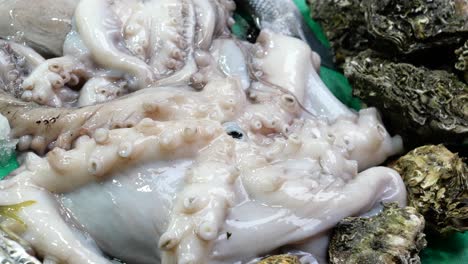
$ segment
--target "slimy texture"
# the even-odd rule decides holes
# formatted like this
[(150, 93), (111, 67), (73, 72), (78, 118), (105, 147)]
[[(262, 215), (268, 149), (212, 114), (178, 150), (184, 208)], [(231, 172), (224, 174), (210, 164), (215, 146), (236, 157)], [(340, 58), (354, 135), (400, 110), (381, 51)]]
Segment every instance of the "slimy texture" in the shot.
[(381, 202), (396, 202), (405, 206), (406, 191), (398, 173), (386, 167), (376, 167), (388, 157), (403, 150), (399, 136), (391, 137), (383, 126), (376, 110), (371, 108), (353, 112), (334, 98), (321, 81), (316, 71), (320, 58), (301, 40), (264, 30), (254, 44), (235, 39), (229, 32), (235, 5), (231, 0), (115, 0), (81, 0), (74, 8), (74, 20), (63, 43), (63, 53), (47, 60), (27, 46), (10, 41), (0, 41), (0, 78), (3, 90), (0, 95), (0, 112), (8, 121), (11, 128), (9, 135), (21, 153), (21, 166), (0, 183), (0, 209), (31, 201), (36, 201), (15, 211), (16, 221), (0, 216), (0, 222), (12, 230), (34, 250), (37, 256), (51, 263), (111, 263), (110, 256), (128, 263), (172, 263), (212, 264), (248, 262), (281, 249), (307, 249), (322, 263), (328, 233), (342, 218), (374, 212)]

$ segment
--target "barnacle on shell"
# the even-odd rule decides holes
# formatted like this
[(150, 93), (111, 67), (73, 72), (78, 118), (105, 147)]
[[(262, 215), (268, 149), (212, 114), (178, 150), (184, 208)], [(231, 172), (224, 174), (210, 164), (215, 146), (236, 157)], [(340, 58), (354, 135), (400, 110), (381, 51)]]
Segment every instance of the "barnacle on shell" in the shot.
[(407, 145), (415, 145), (422, 142), (453, 142), (462, 141), (468, 136), (468, 85), (458, 80), (456, 75), (445, 71), (431, 70), (424, 67), (418, 67), (405, 63), (398, 63), (378, 57), (375, 52), (365, 51), (352, 58), (348, 59), (344, 66), (346, 75), (353, 86), (353, 93), (367, 104), (380, 109), (390, 131), (402, 135)]
[(468, 230), (468, 167), (463, 160), (442, 145), (427, 145), (415, 149), (402, 157), (392, 165), (394, 169), (398, 171), (402, 177), (407, 187), (408, 199), (409, 204), (417, 209), (425, 218), (428, 223), (438, 231), (443, 232), (454, 230), (463, 231)]
[(418, 254), (426, 245), (425, 236), (423, 232), (425, 222), (423, 216), (418, 213), (414, 207), (399, 208), (397, 204), (393, 203), (389, 204), (385, 204), (383, 210), (380, 214), (373, 217), (348, 217), (339, 222), (333, 232), (329, 247), (330, 264), (374, 264), (407, 263), (421, 263)]

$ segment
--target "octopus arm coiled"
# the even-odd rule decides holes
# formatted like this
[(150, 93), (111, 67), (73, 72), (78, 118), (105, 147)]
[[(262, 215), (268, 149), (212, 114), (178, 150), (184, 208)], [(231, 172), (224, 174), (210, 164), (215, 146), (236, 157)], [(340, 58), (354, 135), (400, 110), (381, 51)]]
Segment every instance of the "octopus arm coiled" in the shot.
[[(38, 255), (45, 259), (44, 263), (57, 263), (80, 264), (86, 263), (93, 264), (110, 264), (110, 261), (105, 258), (103, 254), (88, 247), (89, 246), (77, 237), (75, 232), (71, 229), (66, 221), (61, 216), (62, 213), (58, 207), (57, 202), (54, 196), (43, 189), (34, 186), (21, 184), (17, 182), (13, 182), (3, 181), (0, 187), (0, 194), (2, 198), (0, 202), (1, 206), (23, 203), (28, 203), (29, 205), (22, 208), (17, 215), (21, 222), (10, 222), (8, 228), (17, 231), (19, 236), (32, 246)], [(0, 224), (5, 224), (5, 221)]]
[[(229, 238), (225, 236), (218, 239), (213, 251), (212, 260), (233, 263), (239, 260), (243, 261), (260, 256), (282, 246), (298, 243), (312, 237), (319, 235), (333, 227), (344, 217), (360, 215), (378, 205), (381, 201), (390, 202), (397, 202), (403, 207), (406, 203), (406, 191), (400, 176), (393, 170), (382, 167), (376, 167), (363, 172), (345, 185), (325, 188), (326, 186), (319, 187), (310, 198), (302, 200), (293, 197), (294, 191), (304, 188), (302, 184), (291, 185), (291, 195), (286, 195), (282, 192), (264, 192), (263, 198), (256, 196), (260, 200), (248, 202), (233, 208), (227, 218), (226, 224), (222, 231), (232, 234)], [(296, 201), (287, 206), (271, 203), (270, 197), (280, 195), (275, 201)], [(245, 241), (250, 241), (249, 246), (245, 246)]]
[(162, 235), (159, 241), (159, 247), (164, 251), (162, 259), (163, 263), (206, 263), (212, 247), (224, 223), (228, 208), (232, 206), (234, 201), (234, 183), (239, 175), (240, 171), (235, 165), (234, 160), (235, 156), (233, 139), (225, 135), (215, 140), (205, 149), (200, 153), (199, 158), (194, 166), (188, 170), (186, 177), (186, 187), (179, 193), (173, 209), (167, 231)]
[[(304, 107), (315, 116), (325, 117), (332, 121), (341, 116), (353, 116), (354, 114), (334, 96), (320, 79), (314, 66), (316, 58), (315, 54), (306, 43), (298, 39), (277, 34), (267, 30), (262, 30), (253, 49), (253, 56), (252, 63), (253, 75), (260, 81), (277, 87), (289, 92), (295, 96), (299, 102)], [(283, 55), (288, 53), (288, 57)]]
[(329, 127), (329, 134), (334, 136), (335, 144), (342, 146), (349, 154), (349, 159), (357, 161), (359, 167), (359, 171), (378, 165), (385, 161), (389, 157), (403, 152), (403, 145), (402, 138), (398, 135), (392, 137), (385, 128), (380, 118), (379, 114), (375, 108), (367, 108), (359, 111), (357, 117), (341, 117)]
[(77, 30), (96, 63), (105, 68), (112, 69), (129, 74), (135, 78), (137, 82), (137, 88), (144, 88), (154, 80), (153, 73), (145, 62), (123, 50), (119, 45), (123, 45), (123, 40), (121, 36), (121, 22), (111, 10), (108, 1), (104, 0), (82, 0), (78, 5), (75, 12), (75, 18)]
[(151, 27), (150, 37), (151, 36), (150, 43), (154, 43), (151, 52), (151, 57), (149, 63), (156, 71), (159, 75), (156, 84), (158, 86), (162, 86), (170, 84), (181, 84), (188, 81), (191, 75), (195, 73), (198, 69), (194, 57), (195, 35), (196, 20), (195, 7), (192, 0), (185, 0), (177, 1), (176, 5), (168, 0), (162, 1), (150, 1), (150, 9), (159, 14), (151, 17), (151, 24), (157, 26)]
[(203, 50), (208, 50), (212, 43), (213, 38), (226, 36), (230, 34), (229, 28), (235, 23), (234, 19), (232, 18), (232, 14), (236, 7), (236, 4), (231, 0), (200, 0), (194, 1), (195, 7), (195, 12), (197, 16), (197, 25), (196, 46)]
[(29, 75), (32, 70), (45, 61), (43, 57), (30, 48), (26, 46), (10, 41), (0, 40), (0, 82), (2, 82), (2, 89), (17, 98), (20, 98), (25, 95), (22, 84), (25, 78)]
[(87, 72), (84, 66), (79, 61), (72, 57), (66, 56), (57, 58), (50, 59), (42, 63), (26, 78), (22, 84), (24, 91), (22, 97), (23, 100), (36, 102), (40, 104), (56, 107), (61, 107), (76, 100), (78, 96), (78, 92), (68, 88), (78, 86), (81, 78), (89, 78), (90, 73)]
[(115, 99), (126, 93), (124, 87), (126, 83), (122, 81), (114, 81), (109, 78), (103, 77), (96, 77), (87, 81), (86, 83), (80, 91), (80, 95), (78, 101), (78, 107), (93, 105), (106, 102)]

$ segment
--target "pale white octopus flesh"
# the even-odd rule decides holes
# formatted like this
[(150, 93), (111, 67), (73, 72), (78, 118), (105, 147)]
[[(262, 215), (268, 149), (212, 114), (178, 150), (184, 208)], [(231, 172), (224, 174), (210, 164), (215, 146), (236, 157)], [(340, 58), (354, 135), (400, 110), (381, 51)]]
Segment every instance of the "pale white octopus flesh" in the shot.
[(310, 252), (321, 262), (326, 261), (324, 250), (329, 230), (344, 217), (361, 215), (377, 209), (381, 202), (397, 202), (403, 206), (406, 200), (405, 188), (398, 173), (386, 167), (375, 167), (402, 149), (401, 139), (387, 134), (375, 109), (365, 109), (357, 113), (346, 108), (326, 89), (317, 72), (320, 58), (301, 40), (263, 30), (254, 45), (237, 39), (229, 33), (235, 4), (229, 0), (81, 0), (76, 6), (71, 30), (63, 40), (63, 56), (46, 60), (32, 49), (9, 40), (0, 41), (0, 72), (4, 91), (0, 97), (0, 113), (6, 117), (11, 127), (10, 138), (18, 140), (17, 149), (22, 152), (21, 167), (0, 182), (0, 205), (7, 206), (32, 200), (36, 202), (17, 213), (23, 223), (0, 216), (1, 225), (19, 234), (46, 263), (109, 263), (115, 258), (131, 263), (243, 263), (278, 250), (300, 250)]

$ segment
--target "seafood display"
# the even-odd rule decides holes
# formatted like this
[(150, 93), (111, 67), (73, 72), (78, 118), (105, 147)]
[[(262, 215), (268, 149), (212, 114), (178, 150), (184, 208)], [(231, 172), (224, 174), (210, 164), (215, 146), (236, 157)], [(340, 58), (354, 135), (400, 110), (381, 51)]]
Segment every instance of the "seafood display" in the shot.
[[(341, 90), (352, 91), (357, 100), (361, 100), (363, 107), (375, 107), (381, 111), (383, 122), (390, 133), (401, 135), (406, 150), (412, 150), (395, 161), (387, 161), (390, 166), (402, 175), (408, 194), (408, 204), (425, 218), (428, 237), (428, 248), (421, 255), (422, 263), (450, 263), (467, 262), (467, 234), (462, 233), (468, 229), (466, 158), (468, 154), (468, 103), (467, 52), (468, 0), (436, 0), (432, 1), (406, 0), (387, 0), (383, 1), (367, 0), (309, 0), (311, 17), (321, 24), (335, 54), (335, 61), (340, 72), (344, 73), (350, 86), (344, 83)], [(334, 240), (329, 245), (330, 263), (420, 263), (416, 255), (421, 249), (413, 246), (424, 247), (425, 243), (404, 239), (393, 240), (393, 227), (384, 226), (373, 231), (373, 225), (366, 224), (372, 220), (357, 218), (348, 218), (337, 226)], [(403, 234), (407, 231), (418, 233), (418, 229), (413, 225), (395, 226), (398, 234)], [(386, 221), (394, 223), (390, 216)], [(412, 247), (405, 247), (409, 242)]]
[[(264, 263), (327, 263), (327, 247), (332, 229), (345, 218), (379, 214), (383, 203), (394, 203), (404, 208), (408, 199), (402, 177), (393, 169), (379, 166), (388, 158), (403, 151), (402, 139), (387, 132), (375, 107), (354, 112), (338, 101), (322, 82), (318, 74), (321, 59), (299, 35), (261, 25), (262, 29), (255, 43), (239, 40), (231, 34), (232, 14), (236, 7), (232, 0), (83, 0), (79, 1), (59, 0), (57, 5), (42, 1), (44, 14), (54, 15), (58, 7), (73, 11), (70, 19), (49, 26), (44, 17), (30, 15), (28, 23), (42, 25), (59, 35), (41, 41), (33, 30), (24, 30), (20, 39), (5, 37), (0, 43), (0, 113), (5, 119), (2, 127), (8, 136), (4, 140), (17, 147), (21, 166), (0, 182), (0, 225), (30, 248), (27, 253), (46, 263), (97, 264), (118, 261), (137, 264), (156, 263), (247, 263), (258, 260)], [(50, 43), (62, 43), (61, 49)]]

